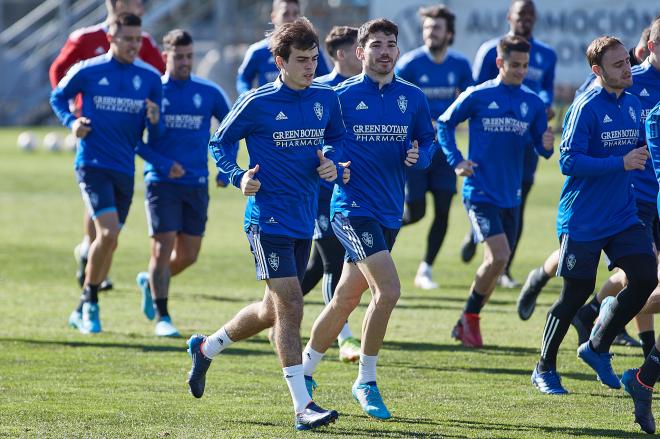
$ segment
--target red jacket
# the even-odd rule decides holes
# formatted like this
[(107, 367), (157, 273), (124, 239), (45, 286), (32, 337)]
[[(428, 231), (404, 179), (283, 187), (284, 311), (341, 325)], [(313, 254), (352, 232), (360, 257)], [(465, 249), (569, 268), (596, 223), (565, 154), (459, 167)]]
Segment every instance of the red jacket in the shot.
[[(71, 33), (65, 44), (49, 69), (49, 77), (52, 88), (55, 88), (59, 82), (65, 75), (69, 68), (78, 62), (106, 53), (109, 49), (110, 45), (107, 39), (107, 26), (103, 23), (79, 29)], [(159, 49), (156, 43), (148, 33), (142, 31), (142, 45), (139, 54), (140, 59), (153, 66), (163, 74), (165, 71), (165, 64), (163, 60)]]

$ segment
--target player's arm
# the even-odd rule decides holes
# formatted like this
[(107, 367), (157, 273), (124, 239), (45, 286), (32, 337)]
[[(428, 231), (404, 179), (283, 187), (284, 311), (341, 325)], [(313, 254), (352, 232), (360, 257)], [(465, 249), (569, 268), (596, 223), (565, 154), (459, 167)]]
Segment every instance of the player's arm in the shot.
[(657, 163), (660, 163), (660, 104), (654, 107), (649, 113), (645, 122), (645, 139), (647, 143), (649, 152), (653, 160), (656, 171), (656, 178), (660, 173), (660, 168)]
[(444, 113), (437, 119), (437, 128), (438, 142), (444, 153), (450, 166), (455, 169), (462, 163), (466, 162), (456, 143), (455, 134), (456, 126), (470, 117), (474, 99), (469, 88), (460, 95)]
[(532, 123), (530, 131), (531, 133), (533, 146), (537, 154), (547, 159), (553, 154), (554, 140), (554, 135), (547, 122), (548, 120), (545, 109), (544, 107), (539, 105), (538, 111), (536, 111), (535, 117)]
[[(213, 115), (220, 123), (224, 119), (229, 112), (231, 107), (229, 100), (223, 90), (217, 90), (217, 95), (215, 100), (215, 104), (213, 108)], [(216, 177), (216, 185), (220, 187), (227, 187), (230, 183), (229, 176), (222, 171), (218, 170)], [(237, 157), (239, 145), (239, 142), (235, 142), (233, 146), (228, 152), (235, 162), (237, 161)]]
[(82, 59), (78, 42), (78, 40), (73, 40), (69, 37), (60, 51), (58, 55), (52, 63), (49, 69), (49, 78), (52, 88), (54, 89), (66, 74), (71, 67)]
[(346, 134), (346, 130), (338, 97), (335, 95), (330, 109), (328, 123), (325, 129), (324, 146), (322, 150), (323, 156), (327, 159), (331, 161), (336, 169), (336, 183), (341, 185), (344, 181), (344, 171), (347, 166), (340, 163), (343, 155), (343, 146)]
[(236, 81), (236, 87), (239, 96), (251, 89), (258, 72), (258, 66), (260, 61), (256, 55), (254, 49), (249, 49), (246, 54), (244, 59), (238, 70)]
[[(408, 148), (405, 164), (414, 169), (426, 169), (430, 165), (432, 158), (438, 147), (435, 141), (435, 133), (429, 108), (427, 99), (421, 95), (420, 104), (413, 120), (412, 134), (413, 138), (416, 142)], [(416, 160), (410, 160), (416, 156)]]
[(577, 112), (572, 106), (566, 114), (560, 148), (559, 164), (562, 174), (570, 176), (583, 177), (599, 176), (612, 172), (624, 170), (624, 156), (611, 156), (603, 158), (592, 157), (587, 154), (589, 142), (592, 133), (591, 127), (600, 122), (593, 113), (584, 108)]
[[(81, 68), (81, 64), (74, 65), (51, 92), (50, 100), (50, 104), (55, 114), (63, 125), (72, 130), (77, 118), (70, 110), (68, 101), (82, 91), (85, 81), (84, 74)], [(88, 118), (80, 118), (85, 119), (91, 123)]]
[(480, 84), (488, 80), (495, 78), (498, 74), (497, 66), (495, 61), (496, 57), (496, 48), (487, 42), (482, 45), (477, 52), (473, 65), (473, 77), (475, 84)]
[(553, 102), (554, 94), (554, 82), (555, 76), (556, 56), (553, 56), (547, 67), (544, 72), (541, 85), (541, 89), (538, 94), (543, 101), (546, 108), (551, 108)]

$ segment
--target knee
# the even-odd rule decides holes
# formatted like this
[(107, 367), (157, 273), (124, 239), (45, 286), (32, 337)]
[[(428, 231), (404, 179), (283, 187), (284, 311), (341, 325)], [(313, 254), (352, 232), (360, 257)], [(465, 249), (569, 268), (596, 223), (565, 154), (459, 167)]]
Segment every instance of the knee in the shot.
[(503, 249), (499, 249), (493, 252), (490, 258), (484, 262), (494, 270), (503, 270), (506, 266), (509, 260), (511, 252), (508, 248)]
[(113, 246), (113, 248), (117, 246), (118, 241), (119, 233), (120, 232), (118, 228), (104, 228), (100, 230), (100, 233), (97, 233), (97, 238), (105, 245), (109, 245)]
[(389, 287), (376, 289), (374, 293), (374, 299), (375, 303), (378, 307), (382, 307), (390, 309), (394, 308), (400, 297), (400, 285), (390, 285)]
[(194, 252), (196, 253), (186, 253), (182, 255), (181, 262), (183, 266), (187, 267), (192, 265), (196, 262), (198, 257), (198, 253)]

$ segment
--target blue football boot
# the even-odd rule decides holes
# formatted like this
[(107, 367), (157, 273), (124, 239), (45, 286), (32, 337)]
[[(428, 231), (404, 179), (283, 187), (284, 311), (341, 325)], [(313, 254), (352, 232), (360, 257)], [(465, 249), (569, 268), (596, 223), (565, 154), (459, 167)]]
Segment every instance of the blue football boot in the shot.
[(312, 400), (308, 405), (301, 413), (297, 413), (295, 417), (295, 426), (296, 430), (310, 430), (318, 427), (327, 425), (335, 421), (338, 417), (338, 413), (334, 410), (326, 410), (318, 406)]
[(621, 389), (621, 383), (619, 379), (612, 369), (611, 359), (614, 355), (608, 352), (602, 353), (595, 352), (590, 346), (590, 342), (588, 341), (579, 346), (577, 353), (578, 357), (586, 363), (596, 372), (598, 380), (603, 384), (613, 389)]
[(141, 305), (142, 311), (149, 321), (155, 319), (155, 313), (153, 301), (152, 299), (149, 281), (149, 276), (147, 272), (140, 272), (136, 277), (136, 282), (141, 292)]
[(561, 384), (561, 378), (555, 369), (540, 373), (537, 365), (534, 370), (531, 377), (531, 382), (537, 389), (543, 393), (551, 395), (561, 395), (569, 393)]
[(362, 384), (355, 383), (352, 388), (352, 393), (355, 399), (361, 406), (364, 412), (370, 416), (378, 419), (385, 420), (390, 418), (391, 414), (385, 405), (383, 401), (375, 381)]
[(201, 398), (203, 395), (205, 387), (205, 376), (207, 371), (211, 364), (212, 360), (204, 355), (201, 351), (201, 346), (206, 338), (205, 336), (198, 334), (194, 334), (187, 340), (188, 348), (187, 352), (189, 353), (192, 360), (192, 366), (187, 379), (191, 394), (196, 398)]

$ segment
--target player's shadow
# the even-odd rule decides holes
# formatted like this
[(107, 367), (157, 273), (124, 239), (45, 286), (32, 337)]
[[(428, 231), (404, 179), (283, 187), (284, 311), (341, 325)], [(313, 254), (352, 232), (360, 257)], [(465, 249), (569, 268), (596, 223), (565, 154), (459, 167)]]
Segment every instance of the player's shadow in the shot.
[(587, 426), (573, 427), (568, 427), (545, 425), (520, 425), (503, 423), (487, 422), (483, 422), (471, 420), (450, 420), (445, 423), (451, 427), (477, 431), (481, 434), (483, 431), (516, 432), (525, 432), (532, 435), (536, 434), (557, 435), (561, 434), (570, 436), (607, 437), (617, 438), (626, 437), (647, 437), (647, 435), (642, 433), (616, 429), (595, 428)]
[(521, 356), (538, 355), (539, 350), (535, 347), (524, 347), (510, 346), (488, 345), (478, 349), (468, 348), (456, 343), (448, 344), (424, 342), (419, 342), (395, 341), (385, 341), (384, 346), (386, 349), (412, 351), (454, 352), (472, 352), (479, 355), (494, 355)]

